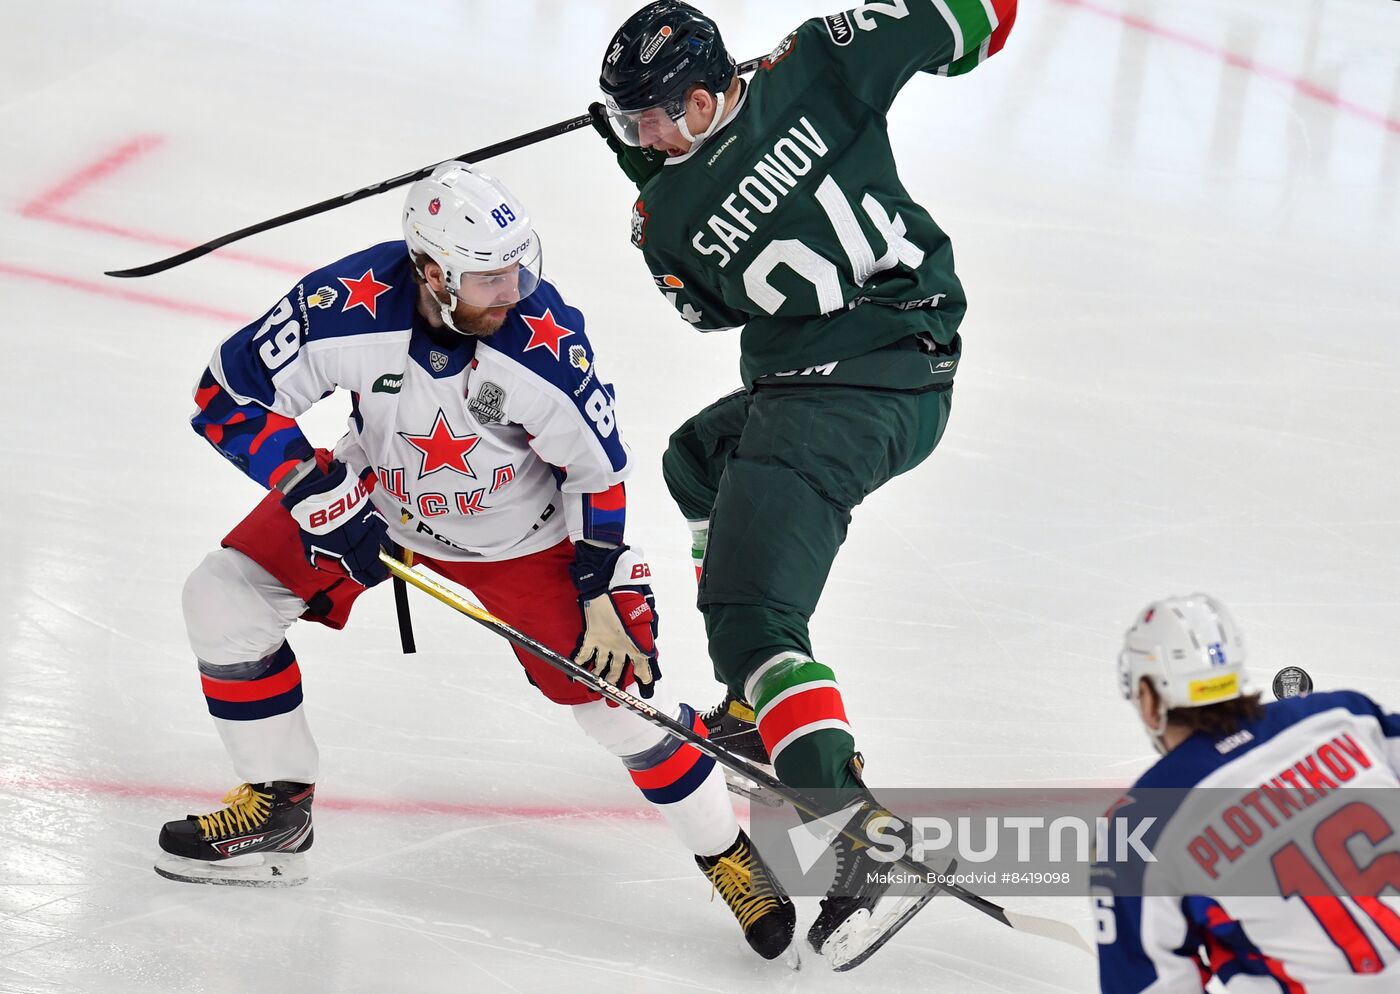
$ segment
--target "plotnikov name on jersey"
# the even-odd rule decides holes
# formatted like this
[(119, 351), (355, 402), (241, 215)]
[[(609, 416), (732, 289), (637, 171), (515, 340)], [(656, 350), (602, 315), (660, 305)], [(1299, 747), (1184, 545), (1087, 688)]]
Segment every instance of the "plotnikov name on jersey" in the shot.
[(1212, 880), (1220, 878), (1220, 863), (1233, 864), (1261, 842), (1276, 838), (1276, 830), (1366, 769), (1370, 769), (1375, 762), (1350, 734), (1340, 734), (1257, 788), (1240, 794), (1237, 803), (1226, 808), (1218, 819), (1191, 838), (1185, 847), (1193, 860)]

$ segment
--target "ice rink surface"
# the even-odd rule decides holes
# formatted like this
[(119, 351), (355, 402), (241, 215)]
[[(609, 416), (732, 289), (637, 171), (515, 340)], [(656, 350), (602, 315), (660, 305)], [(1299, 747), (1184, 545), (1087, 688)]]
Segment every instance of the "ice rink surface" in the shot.
[[(420, 653), (401, 656), (388, 588), (363, 599), (344, 634), (304, 625), (293, 631), (323, 759), (310, 883), (277, 892), (181, 886), (151, 872), (161, 822), (214, 807), (234, 778), (206, 713), (178, 609), (182, 579), (260, 494), (187, 429), (193, 384), (217, 341), (274, 303), (303, 272), (398, 233), (398, 192), (294, 225), (155, 278), (120, 282), (100, 276), (270, 216), (584, 111), (604, 45), (633, 2), (204, 3), (8, 3), (0, 33), (0, 416), (0, 993), (852, 991), (1049, 994), (1094, 989), (1094, 962), (939, 899), (865, 967), (837, 976), (810, 959), (799, 975), (749, 954), (733, 921), (612, 760), (527, 686), (504, 644), (427, 600), (416, 605)], [(1006, 51), (966, 78), (915, 78), (890, 115), (904, 181), (952, 236), (970, 304), (952, 424), (936, 454), (861, 507), (814, 624), (818, 657), (837, 668), (873, 785), (964, 786), (1126, 784), (1151, 761), (1147, 743), (1114, 687), (1119, 634), (1146, 600), (1203, 588), (1234, 607), (1260, 684), (1287, 663), (1307, 667), (1321, 688), (1353, 687), (1400, 707), (1400, 444), (1400, 3), (1371, 0), (1026, 0)], [(630, 535), (656, 566), (665, 677), (701, 708), (714, 702), (683, 523), (663, 490), (658, 455), (681, 419), (737, 384), (737, 337), (694, 335), (655, 291), (628, 239), (631, 190), (593, 134), (584, 130), (490, 163), (534, 210), (551, 279), (586, 313), (640, 468), (630, 484)], [(756, 57), (822, 4), (711, 0), (732, 52)], [(1086, 905), (1069, 899), (1007, 900), (1009, 907), (1091, 923)], [(314, 442), (333, 443), (349, 406), (332, 400), (309, 419)]]

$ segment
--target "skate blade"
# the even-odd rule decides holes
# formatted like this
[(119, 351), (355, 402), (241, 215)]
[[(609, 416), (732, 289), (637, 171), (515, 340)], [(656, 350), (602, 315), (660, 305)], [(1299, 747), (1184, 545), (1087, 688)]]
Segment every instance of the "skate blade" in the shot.
[(840, 925), (822, 945), (821, 954), (833, 971), (840, 972), (851, 970), (862, 963), (877, 951), (903, 927), (940, 891), (935, 887), (922, 894), (882, 897), (872, 909), (861, 909)]
[(155, 872), (162, 877), (180, 882), (211, 885), (276, 888), (297, 886), (305, 882), (309, 875), (305, 856), (301, 854), (268, 853), (234, 858), (240, 861), (232, 865), (229, 861), (216, 862), (197, 860), (166, 854), (162, 855), (154, 865)]
[(781, 962), (792, 971), (799, 972), (802, 967), (802, 959), (799, 947), (804, 944), (794, 940), (782, 955)]
[(753, 781), (733, 774), (726, 773), (726, 786), (729, 791), (737, 796), (743, 797), (753, 803), (758, 803), (768, 807), (781, 807), (784, 803), (783, 799), (772, 792), (762, 790), (761, 786)]

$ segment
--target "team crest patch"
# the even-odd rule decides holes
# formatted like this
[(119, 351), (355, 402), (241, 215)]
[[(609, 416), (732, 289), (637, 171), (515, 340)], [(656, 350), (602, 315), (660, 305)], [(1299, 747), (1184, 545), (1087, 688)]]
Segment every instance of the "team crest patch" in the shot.
[(854, 26), (849, 13), (844, 12), (839, 14), (827, 15), (824, 19), (829, 35), (834, 44), (844, 47), (850, 44), (854, 37)]
[(446, 369), (450, 361), (448, 355), (436, 350), (431, 350), (429, 354), (429, 358), (431, 366), (434, 372), (439, 373)]
[(440, 213), (441, 207), (441, 203), (440, 199), (435, 197), (428, 203), (428, 210), (429, 214), (435, 216)]
[(684, 289), (685, 285), (681, 279), (671, 274), (666, 274), (658, 276), (654, 276), (654, 281), (657, 287), (664, 290), (679, 290)]
[(760, 62), (760, 69), (771, 70), (791, 53), (795, 46), (796, 31), (785, 39), (766, 57)]
[(649, 220), (649, 215), (645, 210), (644, 202), (639, 200), (634, 203), (631, 224), (631, 239), (634, 246), (641, 248), (645, 245), (646, 227)]
[(330, 308), (336, 301), (338, 293), (335, 289), (328, 286), (322, 286), (305, 299), (308, 306), (324, 309)]
[(468, 409), (477, 420), (483, 424), (500, 424), (504, 418), (503, 406), (506, 398), (506, 393), (500, 386), (489, 381), (482, 381), (476, 397), (468, 402)]
[(570, 364), (576, 368), (583, 372), (587, 372), (590, 366), (584, 347), (580, 345), (574, 345), (569, 348), (568, 352)]

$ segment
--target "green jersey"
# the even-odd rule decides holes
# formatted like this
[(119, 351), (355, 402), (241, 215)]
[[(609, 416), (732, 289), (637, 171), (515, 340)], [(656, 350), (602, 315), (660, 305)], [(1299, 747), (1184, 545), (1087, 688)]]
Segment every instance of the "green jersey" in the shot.
[(642, 187), (633, 212), (633, 236), (658, 286), (688, 323), (703, 331), (743, 326), (741, 372), (746, 386), (762, 375), (798, 373), (868, 353), (922, 332), (941, 346), (952, 347), (966, 304), (948, 237), (904, 188), (896, 169), (884, 117), (899, 88), (918, 71), (954, 75), (968, 71), (1000, 48), (1015, 16), (1015, 0), (887, 0), (802, 24), (764, 61), (723, 123), (699, 146), (670, 160)]

